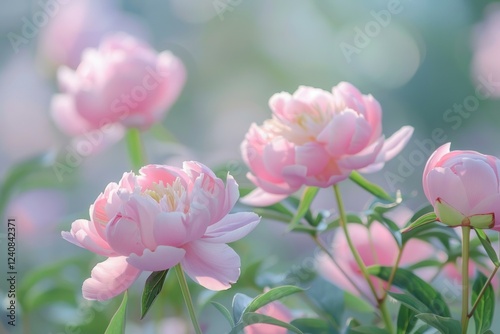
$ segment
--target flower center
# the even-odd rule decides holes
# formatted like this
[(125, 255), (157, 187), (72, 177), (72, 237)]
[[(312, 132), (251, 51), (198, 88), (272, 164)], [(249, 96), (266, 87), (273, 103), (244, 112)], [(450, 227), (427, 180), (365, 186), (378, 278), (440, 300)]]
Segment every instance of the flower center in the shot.
[(165, 204), (168, 211), (186, 211), (185, 204), (185, 197), (186, 191), (179, 178), (178, 178), (171, 184), (164, 185), (163, 182), (157, 183), (153, 183), (150, 188), (142, 192), (153, 199), (158, 203)]

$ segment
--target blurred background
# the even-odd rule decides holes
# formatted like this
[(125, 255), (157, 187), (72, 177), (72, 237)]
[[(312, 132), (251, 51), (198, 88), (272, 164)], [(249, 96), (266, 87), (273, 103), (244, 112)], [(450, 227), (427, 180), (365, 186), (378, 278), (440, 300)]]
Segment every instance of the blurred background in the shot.
[[(260, 123), (271, 115), (267, 102), (272, 94), (282, 91), (294, 92), (300, 84), (329, 90), (340, 81), (350, 81), (365, 94), (372, 94), (382, 104), (384, 133), (388, 136), (404, 125), (414, 125), (415, 133), (407, 148), (381, 171), (367, 177), (392, 192), (400, 188), (408, 197), (408, 207), (416, 209), (425, 203), (421, 187), (421, 174), (428, 156), (441, 144), (452, 141), (452, 149), (471, 149), (500, 157), (500, 6), (492, 1), (445, 0), (436, 2), (401, 0), (374, 1), (204, 0), (95, 1), (91, 0), (2, 0), (0, 19), (0, 207), (4, 222), (12, 216), (17, 222), (17, 290), (24, 309), (18, 308), (18, 325), (14, 330), (20, 333), (79, 333), (102, 332), (117, 306), (118, 299), (106, 303), (88, 303), (81, 298), (80, 287), (98, 258), (64, 241), (59, 235), (77, 218), (87, 218), (89, 206), (109, 182), (118, 180), (123, 172), (131, 169), (125, 145), (120, 137), (110, 138), (90, 153), (84, 156), (61, 179), (54, 171), (54, 165), (72, 156), (76, 143), (86, 138), (68, 138), (56, 127), (50, 115), (50, 99), (58, 91), (56, 73), (58, 66), (76, 67), (85, 48), (96, 47), (103, 36), (115, 31), (124, 31), (147, 41), (158, 51), (170, 50), (184, 62), (188, 72), (187, 83), (180, 97), (164, 119), (161, 127), (155, 127), (143, 135), (149, 162), (177, 165), (188, 159), (198, 160), (223, 172), (229, 170), (243, 187), (253, 186), (245, 178), (246, 168), (241, 162), (239, 146), (252, 122)], [(253, 262), (265, 259), (264, 271), (283, 273), (312, 255), (314, 247), (305, 236), (285, 233), (285, 224), (264, 220), (254, 232), (234, 246), (242, 257), (243, 270)], [(130, 307), (128, 333), (176, 333), (169, 326), (185, 326), (179, 318), (184, 309), (157, 307), (141, 322), (138, 309), (141, 283), (136, 283), (135, 307)], [(347, 181), (341, 184), (349, 211), (365, 208), (371, 198)], [(333, 209), (333, 195), (323, 190), (314, 205), (317, 210)], [(6, 234), (2, 228), (0, 272), (6, 271)], [(202, 323), (213, 324), (214, 308), (206, 305), (202, 312)], [(6, 282), (0, 278), (0, 301), (6, 302)], [(14, 329), (2, 318), (0, 332)], [(220, 297), (229, 300), (234, 292), (230, 291)], [(218, 329), (210, 327), (209, 332), (218, 333)]]

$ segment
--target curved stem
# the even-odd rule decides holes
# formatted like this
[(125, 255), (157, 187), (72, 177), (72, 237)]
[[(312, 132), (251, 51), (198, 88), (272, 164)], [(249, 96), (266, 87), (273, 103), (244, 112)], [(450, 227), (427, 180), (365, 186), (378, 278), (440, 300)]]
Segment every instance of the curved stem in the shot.
[(174, 267), (179, 282), (183, 297), (191, 319), (193, 326), (195, 330), (196, 334), (202, 334), (196, 315), (193, 304), (185, 276), (182, 268), (180, 263)]
[(401, 259), (404, 247), (404, 244), (399, 250), (396, 260), (394, 264), (389, 278), (387, 282), (387, 288), (385, 289), (383, 294), (381, 298), (380, 299), (381, 301), (385, 301), (387, 294), (391, 287), (398, 267)]
[(468, 325), (469, 318), (468, 314), (469, 298), (469, 276), (468, 272), (469, 264), (470, 233), (470, 226), (462, 226), (462, 289), (462, 307), (461, 314), (462, 334), (466, 334)]
[(126, 141), (130, 159), (132, 164), (133, 171), (137, 173), (139, 169), (146, 164), (146, 159), (141, 140), (140, 131), (135, 128), (130, 128), (127, 132), (126, 137)]
[(340, 217), (340, 225), (345, 235), (347, 243), (364, 278), (368, 284), (373, 295), (378, 305), (382, 315), (383, 320), (385, 324), (386, 328), (390, 333), (394, 333), (394, 330), (390, 315), (388, 311), (384, 300), (379, 299), (374, 285), (368, 273), (365, 265), (359, 253), (353, 243), (350, 237), (347, 227), (347, 222), (346, 215), (340, 191), (336, 183), (333, 187), (336, 199)]
[(484, 294), (486, 290), (500, 267), (496, 266), (495, 267), (493, 271), (488, 278), (485, 284), (478, 295), (476, 300), (473, 305), (470, 312), (469, 312), (468, 316), (470, 319), (473, 315), (478, 304), (480, 300)]

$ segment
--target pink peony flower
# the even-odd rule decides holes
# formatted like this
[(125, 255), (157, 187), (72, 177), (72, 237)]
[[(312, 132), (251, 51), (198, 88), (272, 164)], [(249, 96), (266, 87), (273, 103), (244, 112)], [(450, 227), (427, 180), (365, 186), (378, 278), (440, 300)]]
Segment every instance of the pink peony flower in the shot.
[(500, 98), (500, 88), (498, 84), (500, 77), (500, 64), (498, 60), (498, 56), (500, 52), (500, 5), (497, 3), (491, 3), (486, 10), (487, 14), (485, 19), (475, 27), (473, 43), (474, 51), (472, 62), (472, 71), (477, 85), (482, 86), (481, 94), (487, 98), (489, 97)]
[(65, 67), (60, 68), (58, 78), (63, 94), (55, 95), (52, 101), (52, 114), (57, 125), (69, 135), (75, 135), (101, 128), (114, 123), (119, 123), (129, 127), (147, 128), (161, 119), (167, 110), (178, 97), (184, 84), (186, 75), (184, 66), (180, 60), (169, 52), (157, 53), (147, 45), (130, 36), (123, 34), (116, 34), (103, 39), (98, 49), (88, 49), (84, 52), (81, 63), (75, 71)]
[[(264, 306), (256, 311), (257, 313), (269, 316), (275, 318), (289, 324), (293, 320), (293, 316), (288, 308), (279, 301), (275, 301)], [(288, 333), (287, 329), (282, 327), (266, 324), (255, 324), (253, 325), (247, 326), (243, 329), (245, 334), (284, 334)]]
[(450, 226), (469, 225), (476, 228), (491, 228), (500, 231), (500, 205), (500, 186), (499, 182), (500, 168), (500, 160), (493, 156), (486, 155), (473, 151), (450, 151), (450, 142), (438, 148), (430, 157), (423, 172), (423, 186), (426, 197), (433, 206), (438, 219), (445, 224)]
[[(353, 285), (350, 280), (354, 282), (367, 297), (369, 297), (371, 302), (375, 304), (371, 291), (361, 272), (349, 247), (344, 233), (339, 230), (336, 233), (331, 243), (331, 253), (334, 257), (337, 263), (336, 265), (326, 254), (322, 253), (317, 257), (317, 270), (323, 277), (341, 288), (354, 294), (359, 296), (359, 293)], [(398, 252), (398, 247), (396, 242), (388, 230), (380, 222), (373, 222), (369, 229), (363, 225), (355, 223), (348, 224), (348, 230), (354, 244), (366, 266), (376, 265), (393, 266), (396, 260)], [(436, 251), (431, 245), (423, 241), (416, 239), (411, 239), (405, 246), (400, 262), (400, 266), (403, 267), (411, 265), (432, 257)], [(387, 284), (378, 278), (372, 277), (372, 281), (380, 298)], [(423, 268), (417, 270), (416, 273), (425, 279), (431, 278), (433, 270)]]
[[(38, 54), (51, 65), (65, 65), (72, 68), (76, 68), (80, 61), (83, 50), (90, 47), (97, 47), (102, 37), (113, 32), (120, 31), (132, 34), (136, 36), (143, 36), (147, 34), (145, 28), (138, 19), (119, 10), (116, 1), (84, 0), (73, 0), (62, 4), (52, 2), (46, 5), (46, 11), (51, 16), (49, 22), (40, 31), (38, 42)], [(51, 12), (47, 11), (50, 7)]]
[(235, 241), (245, 236), (257, 225), (260, 219), (256, 214), (245, 212), (228, 214), (239, 198), (238, 186), (232, 176), (228, 175), (226, 186), (208, 167), (196, 162), (185, 162), (182, 169), (163, 165), (149, 165), (140, 169), (139, 174), (125, 173), (119, 183), (110, 183), (90, 208), (90, 220), (79, 219), (72, 223), (71, 232), (61, 232), (64, 239), (98, 254), (109, 258), (95, 266), (89, 279), (83, 283), (83, 295), (86, 299), (105, 300), (114, 297), (128, 288), (137, 278), (142, 271), (159, 271), (168, 269), (180, 263), (187, 274), (196, 282), (208, 289), (215, 290), (227, 289), (238, 279), (240, 272), (240, 258), (226, 243)]
[(262, 127), (252, 124), (241, 146), (243, 158), (251, 171), (247, 176), (258, 188), (244, 198), (244, 203), (259, 206), (270, 205), (283, 199), (304, 185), (322, 187), (327, 187), (346, 179), (353, 170), (368, 173), (380, 170), (386, 161), (390, 160), (403, 149), (411, 136), (413, 128), (406, 125), (387, 140), (382, 134), (382, 126), (381, 122), (382, 112), (380, 105), (371, 95), (362, 95), (357, 88), (347, 82), (341, 82), (329, 92), (315, 88), (302, 86), (292, 95), (284, 92), (273, 95), (268, 103), (274, 114), (272, 119), (265, 121)]

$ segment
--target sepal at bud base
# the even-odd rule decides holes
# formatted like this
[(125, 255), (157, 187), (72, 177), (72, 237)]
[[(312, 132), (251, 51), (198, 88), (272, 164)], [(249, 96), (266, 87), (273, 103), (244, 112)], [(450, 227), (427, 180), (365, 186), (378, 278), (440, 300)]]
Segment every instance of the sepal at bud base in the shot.
[(439, 221), (447, 225), (452, 227), (461, 226), (469, 226), (476, 229), (485, 229), (490, 228), (494, 226), (495, 218), (494, 213), (480, 214), (472, 215), (467, 217), (444, 201), (442, 198), (437, 198), (435, 205), (435, 210)]

